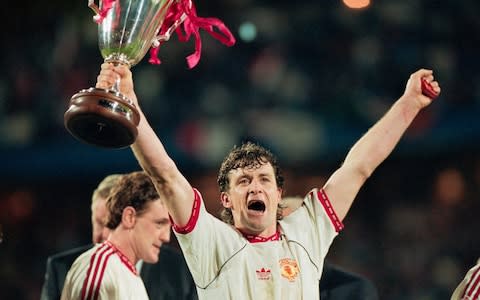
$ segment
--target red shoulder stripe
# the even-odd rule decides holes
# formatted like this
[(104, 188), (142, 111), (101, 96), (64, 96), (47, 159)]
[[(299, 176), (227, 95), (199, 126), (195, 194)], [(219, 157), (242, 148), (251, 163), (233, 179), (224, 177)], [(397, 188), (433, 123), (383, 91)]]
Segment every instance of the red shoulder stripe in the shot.
[[(88, 270), (82, 289), (82, 299), (85, 300), (90, 299), (93, 295), (96, 283), (98, 271), (100, 265), (107, 262), (109, 256), (114, 253), (112, 248), (108, 244), (104, 243), (103, 245), (98, 248), (92, 256)], [(103, 272), (101, 275), (103, 276)]]
[(200, 193), (197, 189), (193, 188), (194, 194), (194, 201), (190, 218), (188, 222), (185, 226), (181, 227), (175, 224), (171, 218), (170, 219), (173, 225), (172, 226), (173, 228), (177, 233), (184, 234), (190, 233), (194, 229), (199, 217), (200, 208), (202, 199)]
[(344, 227), (343, 223), (341, 221), (336, 214), (327, 195), (323, 189), (317, 191), (317, 196), (320, 202), (324, 208), (336, 231), (336, 232), (340, 232)]
[(95, 289), (94, 298), (92, 299), (97, 300), (98, 298), (100, 289), (103, 277), (106, 267), (108, 260), (111, 255), (115, 253), (116, 252), (112, 251), (108, 253), (103, 261), (102, 266), (100, 271), (100, 275)]
[(105, 244), (102, 244), (101, 246), (97, 248), (97, 249), (91, 257), (90, 260), (89, 267), (88, 267), (86, 276), (83, 283), (81, 295), (81, 300), (86, 299), (87, 287), (88, 282), (93, 265), (95, 259), (97, 255), (105, 246)]
[(480, 285), (479, 287), (480, 279), (480, 265), (478, 265), (472, 274), (468, 282), (463, 297), (462, 295), (462, 299), (479, 299), (480, 293)]

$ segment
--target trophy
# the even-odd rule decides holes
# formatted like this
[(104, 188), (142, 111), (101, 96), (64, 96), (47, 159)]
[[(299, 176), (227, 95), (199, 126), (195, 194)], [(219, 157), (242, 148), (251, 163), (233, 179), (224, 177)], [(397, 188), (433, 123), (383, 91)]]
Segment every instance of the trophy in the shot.
[[(186, 41), (193, 35), (196, 40), (195, 46), (197, 50), (186, 59), (191, 69), (199, 60), (201, 47), (198, 31), (200, 27), (206, 30), (215, 38), (228, 46), (233, 46), (235, 40), (229, 30), (217, 18), (197, 18), (195, 8), (191, 0), (101, 0), (98, 7), (93, 0), (89, 0), (88, 5), (96, 14), (93, 19), (98, 23), (98, 30), (99, 48), (105, 62), (132, 67), (142, 60), (150, 48), (151, 50), (150, 64), (159, 64), (158, 49), (162, 42), (168, 41), (173, 32), (177, 33), (180, 41)], [(141, 117), (133, 102), (119, 91), (119, 80), (114, 84), (110, 89), (91, 88), (81, 90), (71, 97), (68, 110), (64, 113), (64, 123), (67, 130), (76, 138), (86, 143), (107, 148), (123, 148), (132, 144), (137, 136), (137, 126)], [(183, 33), (181, 29), (179, 25), (183, 25)], [(214, 31), (215, 26), (220, 32)]]

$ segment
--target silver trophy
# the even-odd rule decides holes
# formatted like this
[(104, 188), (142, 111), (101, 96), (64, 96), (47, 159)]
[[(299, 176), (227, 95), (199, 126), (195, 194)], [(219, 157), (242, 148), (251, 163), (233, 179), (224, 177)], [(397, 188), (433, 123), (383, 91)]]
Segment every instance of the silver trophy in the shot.
[[(170, 7), (176, 0), (100, 0), (99, 8), (93, 0), (89, 0), (88, 5), (96, 14), (94, 18), (98, 25), (99, 48), (105, 62), (132, 67), (141, 61), (151, 47), (158, 47), (160, 43), (168, 40), (173, 32), (186, 18), (186, 14), (177, 14), (179, 18), (174, 21), (168, 29), (159, 34)], [(137, 134), (137, 127), (140, 118), (139, 114), (132, 101), (118, 91), (119, 81), (115, 85), (108, 89), (91, 88), (82, 90), (71, 97), (68, 110), (64, 114), (65, 127), (76, 138), (87, 143), (108, 148), (121, 148), (129, 146), (135, 141)]]

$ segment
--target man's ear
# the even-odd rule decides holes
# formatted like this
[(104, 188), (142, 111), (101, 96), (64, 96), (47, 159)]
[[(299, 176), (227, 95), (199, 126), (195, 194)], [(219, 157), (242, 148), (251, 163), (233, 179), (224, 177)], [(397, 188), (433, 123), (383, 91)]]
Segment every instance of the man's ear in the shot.
[(220, 196), (221, 201), (224, 207), (227, 208), (231, 208), (232, 204), (229, 198), (229, 196), (226, 192), (222, 192)]
[(132, 228), (135, 224), (136, 218), (136, 211), (133, 207), (129, 206), (128, 206), (126, 207), (125, 207), (122, 213), (122, 224), (128, 229)]
[(279, 196), (279, 201), (280, 203), (283, 197), (283, 189), (282, 188), (278, 188)]

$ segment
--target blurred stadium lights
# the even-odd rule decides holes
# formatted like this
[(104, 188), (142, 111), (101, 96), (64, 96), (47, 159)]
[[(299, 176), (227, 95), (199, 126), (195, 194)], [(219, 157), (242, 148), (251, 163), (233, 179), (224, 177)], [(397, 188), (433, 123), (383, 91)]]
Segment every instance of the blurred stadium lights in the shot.
[(256, 39), (257, 33), (257, 29), (255, 25), (253, 23), (249, 22), (245, 22), (241, 24), (240, 25), (238, 30), (239, 38), (245, 42), (251, 42)]
[(343, 0), (343, 3), (348, 7), (354, 9), (359, 9), (368, 7), (370, 4), (370, 0)]
[[(452, 144), (459, 149), (477, 147), (480, 131), (480, 95), (477, 52), (479, 20), (475, 14), (480, 2), (474, 0), (433, 2), (388, 0), (375, 2), (355, 0), (329, 1), (302, 1), (293, 5), (285, 0), (273, 5), (242, 0), (229, 0), (202, 7), (201, 15), (219, 16), (234, 32), (239, 42), (233, 48), (224, 47), (209, 37), (203, 38), (202, 60), (197, 69), (186, 70), (183, 59), (193, 51), (192, 43), (184, 44), (174, 40), (162, 46), (161, 57), (165, 63), (158, 67), (149, 65), (146, 59), (134, 69), (137, 90), (143, 108), (177, 162), (190, 168), (197, 166), (214, 167), (231, 146), (248, 137), (268, 144), (286, 163), (315, 162), (342, 156), (348, 148), (375, 120), (380, 117), (403, 90), (406, 77), (418, 67), (431, 67), (442, 84), (442, 97), (412, 125), (397, 153), (419, 154), (452, 151)], [(66, 11), (60, 18), (45, 7), (45, 12), (39, 13), (29, 6), (27, 11), (22, 7), (17, 7), (18, 13), (10, 13), (5, 20), (15, 24), (11, 17), (28, 12), (21, 25), (29, 32), (36, 23), (50, 25), (27, 40), (22, 34), (5, 31), (5, 38), (11, 46), (2, 48), (0, 60), (5, 67), (0, 75), (0, 155), (8, 158), (2, 163), (3, 180), (62, 178), (102, 174), (108, 170), (126, 169), (139, 167), (130, 150), (108, 151), (81, 144), (68, 134), (63, 125), (63, 117), (69, 97), (78, 90), (93, 85), (102, 59), (98, 51), (97, 32), (85, 3), (76, 3), (79, 9), (74, 11), (63, 2), (54, 0)]]

